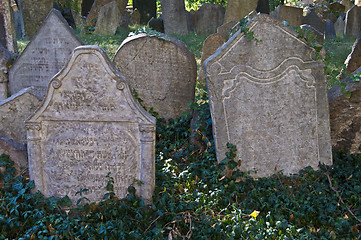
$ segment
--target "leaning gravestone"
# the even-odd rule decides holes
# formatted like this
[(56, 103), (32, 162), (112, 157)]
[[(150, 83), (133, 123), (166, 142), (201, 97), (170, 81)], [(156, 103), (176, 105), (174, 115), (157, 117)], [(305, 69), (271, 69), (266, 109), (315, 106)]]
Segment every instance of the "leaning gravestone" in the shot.
[(10, 4), (10, 1), (6, 0), (7, 1), (0, 1), (0, 44), (1, 44), (8, 50), (12, 52), (17, 52), (17, 48), (16, 35), (14, 20)]
[(184, 35), (188, 34), (189, 29), (188, 28), (187, 21), (187, 17), (186, 13), (184, 0), (162, 0), (161, 4), (162, 10), (162, 16), (164, 23), (164, 29), (166, 34), (177, 34)]
[(303, 16), (302, 24), (307, 24), (313, 27), (320, 32), (324, 33), (325, 31), (325, 23), (318, 15), (315, 11), (310, 11), (304, 18)]
[(235, 21), (237, 22), (253, 11), (256, 10), (258, 4), (258, 0), (228, 0), (227, 6), (225, 14), (224, 23), (227, 23), (231, 21)]
[(226, 156), (228, 142), (237, 146), (237, 159), (240, 171), (248, 171), (259, 170), (252, 175), (259, 177), (269, 176), (282, 169), (284, 174), (293, 174), (308, 166), (317, 168), (319, 163), (332, 164), (328, 110), (326, 81), (323, 74), (323, 62), (314, 60), (315, 51), (299, 38), (297, 33), (267, 15), (260, 14), (246, 26), (260, 42), (250, 40), (239, 31), (213, 55), (204, 64), (206, 72), (214, 138), (215, 142), (218, 162), (221, 162)]
[(344, 35), (347, 36), (352, 37), (356, 37), (360, 34), (361, 28), (361, 8), (355, 5), (347, 12), (345, 22), (345, 26)]
[(10, 97), (0, 102), (0, 113), (1, 117), (0, 132), (0, 137), (10, 139), (23, 146), (27, 145), (26, 144), (26, 130), (24, 122), (41, 104), (41, 100), (35, 96), (32, 92), (32, 88), (27, 88), (22, 90)]
[[(95, 26), (97, 21), (98, 15), (101, 7), (115, 0), (96, 0), (95, 0), (88, 15), (86, 19), (86, 25), (91, 26)], [(127, 5), (128, 1), (129, 0), (116, 0), (120, 13), (123, 13)]]
[(116, 2), (117, 1), (113, 1), (109, 3), (100, 8), (99, 15), (98, 13), (98, 18), (95, 29), (95, 34), (110, 35), (114, 35), (116, 32), (118, 26), (122, 17), (121, 13)]
[(82, 195), (92, 201), (101, 201), (106, 192), (107, 178), (109, 172), (114, 179), (114, 192), (117, 198), (124, 198), (127, 194), (127, 189), (131, 184), (135, 187), (137, 194), (150, 201), (155, 185), (155, 125), (156, 119), (146, 112), (132, 96), (130, 89), (124, 77), (113, 66), (103, 50), (96, 46), (81, 46), (74, 50), (68, 63), (51, 81), (43, 105), (26, 121), (28, 144), (30, 178), (35, 182), (36, 189), (40, 190), (47, 197), (54, 196), (63, 197), (67, 194), (74, 204), (79, 197), (74, 194), (81, 189), (90, 189)]
[(271, 16), (280, 21), (285, 21), (289, 23), (291, 27), (299, 27), (302, 23), (303, 13), (303, 9), (301, 8), (294, 7), (282, 5), (279, 5), (274, 11), (270, 13)]
[(36, 94), (39, 98), (44, 98), (48, 84), (52, 76), (56, 74), (65, 64), (74, 48), (82, 44), (81, 40), (77, 37), (62, 16), (59, 11), (52, 9), (48, 16), (44, 21), (36, 34), (12, 67), (10, 68), (9, 77), (9, 85), (11, 94), (14, 94), (24, 88), (32, 86), (35, 88)]
[(193, 55), (182, 42), (173, 38), (163, 35), (163, 39), (153, 36), (149, 36), (145, 34), (140, 34), (125, 39), (119, 48), (114, 58), (114, 64), (119, 71), (123, 73), (132, 88), (136, 90), (146, 109), (152, 109), (158, 113), (160, 118), (170, 119), (180, 117), (184, 111), (190, 110), (188, 104), (194, 101), (195, 88), (197, 69), (195, 59)]
[(217, 32), (217, 28), (223, 24), (224, 20), (225, 10), (221, 5), (216, 4), (204, 3), (200, 8), (193, 16), (195, 29), (196, 29), (196, 33), (199, 35), (209, 35)]
[(344, 33), (345, 23), (341, 15), (337, 20), (334, 25), (335, 29), (336, 37), (339, 38), (343, 38)]
[(25, 33), (25, 35), (29, 40), (32, 39), (35, 34), (38, 30), (38, 29), (53, 7), (53, 0), (23, 0), (21, 2), (23, 18)]

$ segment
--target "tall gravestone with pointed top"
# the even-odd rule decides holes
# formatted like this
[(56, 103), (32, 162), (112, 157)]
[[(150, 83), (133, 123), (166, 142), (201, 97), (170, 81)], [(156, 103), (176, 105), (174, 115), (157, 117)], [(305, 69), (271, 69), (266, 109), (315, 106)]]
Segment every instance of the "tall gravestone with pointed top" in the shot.
[(323, 72), (323, 62), (314, 60), (314, 50), (297, 37), (297, 33), (267, 15), (261, 14), (252, 20), (247, 27), (261, 43), (250, 39), (239, 31), (213, 55), (206, 60), (205, 65), (213, 130), (218, 162), (222, 161), (226, 156), (228, 142), (236, 145), (238, 166), (243, 171), (258, 170), (251, 175), (261, 177), (270, 176), (281, 169), (286, 174), (296, 173), (303, 168), (310, 166), (317, 169), (319, 163), (332, 164), (329, 117), (327, 97), (327, 87)]
[(29, 159), (29, 170), (30, 178), (34, 180), (36, 189), (41, 191), (46, 196), (69, 197), (74, 204), (79, 197), (74, 195), (81, 189), (89, 189), (83, 195), (92, 202), (102, 200), (106, 191), (108, 172), (114, 180), (114, 192), (117, 198), (125, 198), (129, 186), (134, 186), (137, 194), (150, 202), (155, 185), (155, 118), (145, 111), (133, 97), (126, 80), (113, 66), (103, 50), (96, 46), (80, 46), (74, 50), (71, 57), (66, 65), (50, 82), (46, 97), (39, 109), (26, 121)]
[(44, 21), (36, 34), (21, 55), (10, 69), (9, 76), (9, 86), (11, 94), (14, 94), (24, 88), (32, 86), (35, 88), (36, 94), (40, 99), (44, 98), (48, 84), (52, 76), (56, 74), (65, 64), (74, 48), (83, 44), (81, 40), (76, 36), (59, 11), (52, 9), (48, 16)]
[(189, 31), (187, 23), (187, 17), (185, 8), (185, 4), (183, 0), (162, 0), (161, 4), (162, 8), (162, 16), (164, 23), (164, 29), (166, 34), (178, 34), (183, 35), (188, 34)]

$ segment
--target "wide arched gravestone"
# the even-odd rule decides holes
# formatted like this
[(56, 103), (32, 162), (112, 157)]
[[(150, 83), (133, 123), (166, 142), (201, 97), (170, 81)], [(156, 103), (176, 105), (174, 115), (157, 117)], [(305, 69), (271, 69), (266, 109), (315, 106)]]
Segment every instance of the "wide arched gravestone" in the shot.
[(128, 186), (133, 185), (137, 194), (150, 201), (155, 185), (155, 125), (156, 119), (146, 112), (133, 97), (125, 78), (115, 69), (103, 50), (96, 46), (81, 46), (74, 50), (70, 59), (66, 65), (50, 82), (46, 97), (37, 111), (26, 121), (29, 159), (29, 169), (30, 177), (35, 183), (36, 189), (40, 190), (46, 197), (53, 196), (63, 197), (67, 194), (74, 204), (79, 197), (74, 194), (81, 189), (90, 189), (82, 195), (93, 201), (101, 201), (105, 193), (108, 179), (106, 177), (109, 172), (114, 179), (114, 193), (119, 198), (126, 197)]
[(183, 42), (169, 37), (165, 35), (161, 38), (144, 34), (140, 34), (135, 36), (125, 39), (119, 48), (114, 58), (114, 64), (118, 70), (124, 74), (130, 85), (138, 94), (147, 110), (152, 109), (158, 113), (160, 118), (170, 119), (180, 117), (184, 111), (190, 110), (189, 103), (194, 101), (195, 89), (197, 70), (195, 59), (192, 53), (186, 47)]
[(314, 60), (314, 50), (297, 37), (297, 33), (267, 15), (262, 14), (255, 17), (247, 26), (254, 36), (262, 42), (251, 40), (239, 31), (213, 55), (205, 61), (205, 66), (212, 119), (212, 123), (218, 162), (222, 161), (226, 155), (228, 142), (237, 146), (237, 160), (241, 171), (259, 170), (252, 175), (260, 177), (270, 176), (281, 169), (286, 174), (296, 173), (303, 168), (309, 166), (317, 168), (319, 163), (332, 164), (326, 81), (323, 74), (323, 62)]
[(21, 90), (21, 89), (33, 86), (34, 88), (34, 92), (39, 98), (43, 99), (50, 80), (65, 64), (74, 48), (83, 44), (81, 40), (77, 37), (66, 21), (58, 10), (52, 9), (49, 14), (40, 27), (38, 31), (9, 71), (9, 85), (10, 93), (14, 94)]

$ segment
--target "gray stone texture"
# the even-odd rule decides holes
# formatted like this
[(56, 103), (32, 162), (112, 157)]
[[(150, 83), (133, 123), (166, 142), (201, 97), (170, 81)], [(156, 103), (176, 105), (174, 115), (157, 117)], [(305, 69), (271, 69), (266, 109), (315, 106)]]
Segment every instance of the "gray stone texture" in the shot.
[(65, 64), (74, 48), (82, 44), (81, 40), (77, 37), (62, 16), (59, 11), (52, 9), (48, 16), (44, 21), (36, 34), (10, 69), (9, 76), (9, 86), (11, 94), (14, 94), (20, 90), (32, 86), (35, 88), (36, 94), (39, 98), (43, 99), (45, 96), (47, 87), (51, 77), (57, 73)]
[(159, 118), (163, 118), (167, 119), (180, 117), (183, 112), (190, 110), (188, 104), (194, 100), (195, 88), (197, 69), (195, 59), (193, 55), (182, 42), (173, 38), (163, 35), (167, 40), (144, 34), (140, 34), (126, 39), (119, 48), (114, 58), (114, 64), (119, 71), (123, 74), (129, 82), (130, 86), (137, 92), (147, 110), (152, 109), (159, 114)]
[(12, 11), (9, 0), (3, 0), (1, 1), (0, 2), (0, 44), (1, 44), (7, 49), (12, 52), (17, 52), (16, 32), (15, 30), (14, 17), (12, 13)]
[(345, 61), (346, 71), (348, 73), (352, 73), (361, 67), (361, 38), (358, 38), (353, 45), (352, 48), (351, 52), (348, 56)]
[(339, 38), (343, 38), (344, 35), (345, 23), (342, 17), (340, 15), (334, 25), (335, 29), (336, 37)]
[(156, 119), (146, 112), (133, 97), (126, 80), (113, 66), (103, 50), (96, 46), (80, 46), (74, 50), (71, 57), (66, 65), (50, 82), (46, 98), (38, 110), (26, 121), (29, 159), (29, 169), (30, 179), (34, 180), (36, 189), (41, 191), (46, 197), (54, 196), (61, 197), (68, 195), (74, 204), (80, 198), (74, 194), (82, 188), (90, 189), (82, 195), (92, 202), (101, 201), (106, 191), (107, 180), (106, 175), (110, 172), (114, 180), (114, 192), (116, 197), (123, 198), (127, 195), (127, 190), (130, 185), (134, 186), (137, 194), (150, 202), (155, 185), (155, 125)]
[(133, 25), (139, 25), (140, 23), (141, 16), (139, 11), (138, 9), (134, 9), (132, 13), (131, 11), (130, 20), (130, 24)]
[[(338, 84), (331, 88), (328, 92), (330, 115), (331, 137), (333, 150), (336, 151), (342, 149), (348, 151), (352, 154), (360, 154), (361, 152), (359, 148), (361, 141), (361, 86), (360, 82), (355, 82), (349, 76), (340, 82), (347, 85), (345, 91), (350, 93), (349, 97), (341, 90), (341, 86)], [(353, 73), (357, 73), (361, 72), (361, 68), (359, 68)]]
[(25, 35), (29, 40), (32, 39), (35, 34), (38, 30), (40, 26), (49, 13), (53, 7), (53, 0), (23, 0), (21, 2), (23, 19), (24, 23)]
[(95, 30), (95, 34), (110, 35), (115, 35), (118, 26), (120, 22), (122, 16), (117, 4), (115, 0), (105, 5), (100, 8), (96, 25)]
[(235, 21), (237, 22), (246, 16), (251, 12), (255, 10), (256, 10), (258, 4), (258, 0), (228, 0), (225, 16), (224, 23), (227, 23), (231, 21)]
[(325, 31), (324, 35), (325, 39), (328, 38), (336, 38), (336, 34), (334, 24), (330, 19), (327, 19), (326, 22), (325, 27)]
[(303, 14), (303, 9), (301, 8), (293, 7), (289, 6), (279, 5), (274, 11), (270, 13), (271, 16), (276, 19), (282, 22), (282, 21), (286, 21), (287, 22), (293, 27), (297, 27), (301, 25), (302, 24)]
[(217, 32), (217, 28), (223, 24), (224, 20), (225, 12), (225, 10), (221, 5), (215, 4), (206, 3), (201, 6), (199, 10), (195, 12), (194, 18), (194, 24), (196, 32), (199, 35), (209, 35)]
[(297, 33), (288, 27), (266, 15), (262, 14), (252, 20), (247, 26), (261, 42), (251, 41), (239, 31), (213, 55), (205, 61), (204, 65), (206, 70), (209, 98), (212, 120), (212, 124), (218, 162), (223, 160), (228, 150), (226, 146), (228, 142), (237, 146), (237, 156), (235, 160), (239, 165), (239, 170), (246, 171), (258, 170), (251, 175), (258, 177), (266, 177), (282, 170), (284, 174), (293, 174), (308, 166), (317, 168), (319, 163), (332, 164), (326, 78), (323, 74), (323, 62), (314, 60), (316, 51), (299, 38)]
[(342, 0), (341, 3), (341, 4), (345, 6), (345, 13), (353, 7), (355, 5), (350, 1), (352, 0)]
[(302, 24), (307, 24), (313, 27), (319, 31), (320, 32), (324, 33), (325, 31), (325, 23), (318, 15), (315, 11), (309, 11), (305, 17), (303, 17)]
[(353, 6), (346, 14), (345, 25), (344, 35), (346, 36), (353, 37), (358, 37), (359, 33), (360, 35), (361, 27), (361, 8), (357, 6)]
[(8, 73), (10, 64), (12, 59), (11, 54), (5, 47), (0, 44), (0, 101), (5, 99), (7, 98), (8, 88)]
[[(10, 161), (11, 159), (14, 163), (14, 167), (16, 170), (15, 174), (20, 174), (22, 169), (23, 170), (28, 167), (28, 163), (27, 158), (26, 149), (19, 148), (14, 144), (0, 137), (0, 155), (4, 154), (9, 155)], [(1, 189), (3, 183), (3, 179), (1, 177), (0, 182), (0, 187)], [(0, 174), (2, 171), (2, 167), (0, 167)]]
[(1, 121), (0, 128), (0, 137), (12, 140), (24, 146), (26, 145), (26, 135), (25, 120), (40, 106), (41, 100), (32, 94), (32, 88), (27, 88), (20, 91), (16, 94), (0, 102), (0, 117)]
[(224, 37), (225, 37), (227, 41), (228, 40), (230, 36), (230, 32), (232, 29), (237, 23), (236, 21), (230, 21), (232, 22), (225, 23), (217, 28), (217, 33), (218, 33)]
[[(109, 3), (113, 1), (115, 1), (113, 0), (95, 0), (88, 15), (86, 19), (86, 25), (95, 27), (100, 9), (100, 8)], [(127, 5), (128, 1), (128, 0), (114, 0), (117, 2), (118, 7), (120, 12), (123, 13)]]
[(162, 16), (164, 23), (164, 27), (165, 33), (169, 35), (174, 34), (184, 35), (188, 34), (189, 31), (187, 23), (187, 15), (186, 13), (184, 0), (162, 0), (161, 4), (162, 10)]

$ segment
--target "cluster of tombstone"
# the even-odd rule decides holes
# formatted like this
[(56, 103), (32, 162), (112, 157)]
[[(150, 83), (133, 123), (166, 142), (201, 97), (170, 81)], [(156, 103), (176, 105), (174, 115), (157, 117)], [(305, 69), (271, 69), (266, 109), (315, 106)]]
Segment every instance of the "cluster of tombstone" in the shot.
[[(8, 66), (11, 55), (4, 47), (0, 49), (1, 74), (0, 79), (1, 100), (0, 150), (9, 154), (19, 167), (28, 167), (30, 176), (37, 188), (47, 196), (69, 196), (74, 203), (77, 199), (76, 192), (85, 188), (90, 190), (84, 194), (90, 201), (100, 201), (105, 191), (106, 175), (110, 172), (115, 181), (114, 192), (120, 198), (126, 196), (128, 186), (132, 184), (144, 199), (151, 200), (155, 184), (155, 141), (156, 119), (147, 112), (132, 95), (133, 90), (137, 92), (147, 110), (152, 109), (165, 119), (176, 118), (189, 109), (189, 103), (194, 100), (197, 71), (195, 58), (182, 42), (171, 37), (158, 37), (141, 34), (124, 39), (111, 63), (104, 51), (96, 46), (83, 46), (59, 11), (52, 9), (22, 53), (12, 65), (7, 76)], [(254, 14), (247, 26), (257, 40), (252, 40), (238, 30), (227, 40), (232, 24), (217, 27), (219, 33), (211, 35), (204, 43), (202, 62), (203, 79), (198, 75), (199, 82), (206, 78), (217, 159), (220, 163), (225, 157), (228, 143), (236, 144), (239, 169), (257, 177), (268, 177), (280, 170), (285, 174), (293, 174), (308, 166), (318, 168), (319, 163), (332, 165), (332, 149), (344, 148), (357, 153), (361, 135), (360, 96), (359, 83), (346, 78), (347, 88), (352, 97), (347, 98), (339, 85), (327, 91), (327, 82), (324, 76), (322, 60), (315, 60), (315, 51), (292, 29), (268, 14)], [(360, 45), (354, 46), (350, 59), (360, 55)]]

